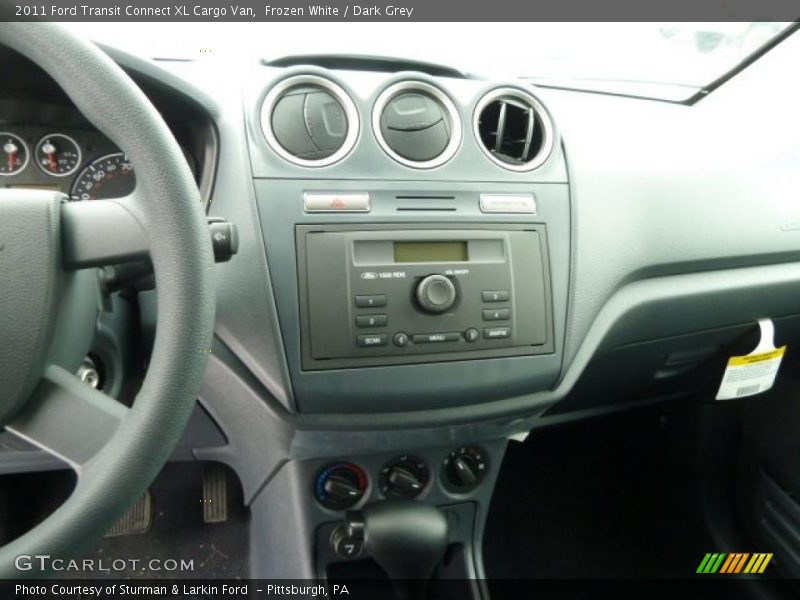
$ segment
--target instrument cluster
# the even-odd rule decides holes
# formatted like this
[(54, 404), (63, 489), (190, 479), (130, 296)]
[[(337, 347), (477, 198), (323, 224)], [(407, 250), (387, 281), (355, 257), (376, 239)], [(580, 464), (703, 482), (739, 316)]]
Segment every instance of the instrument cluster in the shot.
[[(0, 187), (15, 188), (40, 189), (63, 192), (73, 201), (99, 200), (124, 197), (134, 192), (136, 185), (136, 177), (134, 167), (124, 154), (99, 132), (80, 130), (62, 130), (33, 126), (11, 126), (5, 125), (0, 128)], [(196, 175), (196, 166), (190, 155), (184, 151), (192, 173)]]

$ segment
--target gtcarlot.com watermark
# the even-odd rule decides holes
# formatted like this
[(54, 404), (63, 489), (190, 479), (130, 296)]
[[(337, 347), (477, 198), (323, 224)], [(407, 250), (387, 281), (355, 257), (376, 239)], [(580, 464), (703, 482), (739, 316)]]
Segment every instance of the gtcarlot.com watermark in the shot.
[(119, 558), (110, 560), (100, 559), (64, 559), (53, 557), (49, 555), (18, 555), (15, 559), (14, 565), (17, 570), (22, 571), (39, 570), (57, 572), (117, 573), (135, 571), (166, 572), (190, 572), (195, 570), (194, 559), (152, 558), (148, 559), (126, 558)]

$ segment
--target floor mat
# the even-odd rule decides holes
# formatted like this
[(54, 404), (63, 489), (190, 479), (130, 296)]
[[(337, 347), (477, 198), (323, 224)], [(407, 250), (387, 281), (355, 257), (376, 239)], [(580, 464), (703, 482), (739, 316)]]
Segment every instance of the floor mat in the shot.
[[(84, 558), (101, 560), (107, 565), (122, 559), (129, 563), (126, 568), (108, 573), (96, 573), (98, 577), (149, 579), (185, 577), (209, 578), (245, 578), (248, 574), (248, 553), (249, 549), (248, 514), (243, 506), (238, 486), (234, 485), (233, 496), (229, 498), (229, 519), (223, 523), (203, 523), (203, 463), (168, 463), (150, 488), (155, 512), (152, 527), (144, 534), (104, 538), (93, 552)], [(192, 561), (193, 570), (167, 570), (174, 565), (167, 560), (184, 561)], [(84, 573), (75, 573), (73, 577), (84, 577)], [(231, 474), (228, 479), (236, 480)]]

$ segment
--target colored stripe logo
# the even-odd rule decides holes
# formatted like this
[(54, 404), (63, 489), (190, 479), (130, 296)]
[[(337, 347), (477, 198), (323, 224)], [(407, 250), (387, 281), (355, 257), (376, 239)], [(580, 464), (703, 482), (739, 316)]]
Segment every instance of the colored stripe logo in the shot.
[(762, 574), (772, 559), (774, 553), (706, 553), (696, 571), (699, 574)]

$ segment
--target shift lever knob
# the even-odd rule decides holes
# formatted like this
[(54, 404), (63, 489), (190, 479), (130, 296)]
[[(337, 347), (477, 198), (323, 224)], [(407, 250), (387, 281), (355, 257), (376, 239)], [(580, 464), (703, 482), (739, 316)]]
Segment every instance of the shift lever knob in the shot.
[(397, 595), (402, 600), (419, 600), (424, 599), (428, 583), (442, 559), (448, 544), (448, 521), (444, 513), (437, 508), (417, 501), (399, 500), (385, 500), (369, 504), (359, 511), (347, 512), (346, 523), (350, 535), (363, 539), (366, 552), (385, 571), (392, 581)]

